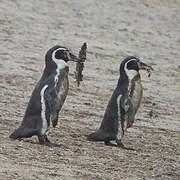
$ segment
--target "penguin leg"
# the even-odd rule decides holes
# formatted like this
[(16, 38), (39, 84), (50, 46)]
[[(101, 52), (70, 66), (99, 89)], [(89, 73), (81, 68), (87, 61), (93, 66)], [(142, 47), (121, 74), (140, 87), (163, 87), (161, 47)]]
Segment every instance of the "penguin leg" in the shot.
[(126, 148), (122, 142), (122, 140), (124, 136), (125, 131), (127, 130), (128, 120), (128, 115), (126, 114), (128, 111), (129, 106), (127, 102), (128, 102), (128, 99), (124, 97), (120, 96), (119, 95), (117, 99), (118, 111), (118, 132), (116, 136), (116, 142), (118, 147), (120, 147), (124, 149), (126, 149)]
[(46, 121), (47, 123), (48, 124), (44, 123), (41, 131), (38, 135), (39, 144), (48, 146), (53, 147), (59, 147), (60, 145), (53, 143), (48, 139), (48, 130), (50, 123), (49, 119)]
[(60, 147), (63, 145), (61, 144), (52, 143), (48, 138), (47, 134), (43, 134), (45, 135), (38, 135), (39, 142), (42, 146), (43, 145), (51, 147)]
[[(124, 135), (124, 134), (127, 130), (128, 126), (128, 123), (127, 118), (124, 122), (123, 126), (119, 127), (118, 132), (116, 139), (117, 146), (123, 148), (121, 149), (131, 150), (135, 150), (135, 149), (124, 146), (123, 142), (122, 142)], [(120, 122), (119, 124), (121, 124)]]
[(125, 126), (126, 127), (122, 127), (122, 123), (120, 121), (119, 124), (120, 124), (118, 129), (118, 133), (116, 137), (116, 142), (118, 147), (120, 147), (124, 148), (125, 147), (123, 143), (122, 142), (126, 128), (127, 123), (125, 121), (123, 126)]
[(39, 143), (42, 145), (44, 145), (51, 146), (52, 144), (48, 138), (48, 129), (50, 124), (50, 120), (48, 117), (47, 119), (43, 119), (41, 132), (38, 134)]
[(42, 134), (42, 133), (38, 135), (39, 144), (51, 147), (60, 147), (63, 145), (61, 144), (52, 143), (48, 138), (48, 127), (46, 131), (46, 132)]
[(124, 135), (125, 131), (126, 133), (128, 122), (126, 117), (125, 119), (122, 123), (120, 120), (119, 124), (117, 136), (116, 135), (116, 140), (117, 146), (123, 148), (123, 149), (127, 149), (122, 142)]
[(48, 130), (43, 134), (38, 135), (38, 139), (40, 144), (43, 145), (51, 145), (52, 144), (48, 138)]

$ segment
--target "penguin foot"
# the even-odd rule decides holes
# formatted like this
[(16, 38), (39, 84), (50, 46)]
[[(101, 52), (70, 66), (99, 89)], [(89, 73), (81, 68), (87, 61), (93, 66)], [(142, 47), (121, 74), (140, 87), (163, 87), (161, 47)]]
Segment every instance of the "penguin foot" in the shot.
[(62, 144), (60, 144), (52, 143), (47, 137), (47, 135), (40, 135), (38, 136), (39, 142), (39, 144), (51, 147), (62, 147)]
[(121, 141), (122, 140), (116, 140), (117, 146), (118, 147), (123, 148), (121, 149), (132, 150), (136, 150), (132, 148), (129, 148), (125, 146), (124, 145)]
[(51, 145), (52, 144), (48, 138), (47, 139), (47, 135), (40, 135), (38, 136), (39, 142), (41, 145)]
[(104, 144), (108, 146), (117, 146), (109, 141), (104, 141)]

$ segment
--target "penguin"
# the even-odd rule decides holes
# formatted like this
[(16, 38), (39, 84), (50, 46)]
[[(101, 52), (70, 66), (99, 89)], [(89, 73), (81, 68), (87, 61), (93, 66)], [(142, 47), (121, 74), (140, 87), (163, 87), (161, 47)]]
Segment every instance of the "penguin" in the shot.
[[(122, 141), (127, 128), (129, 128), (134, 124), (135, 116), (139, 108), (141, 101), (143, 92), (139, 70), (146, 70), (149, 74), (151, 70), (153, 70), (151, 66), (147, 65), (134, 56), (129, 56), (122, 61), (120, 65), (120, 76), (116, 87), (112, 95), (108, 104), (102, 121), (99, 129), (95, 132), (88, 135), (87, 139), (91, 141), (104, 141), (105, 145), (113, 145), (127, 149), (124, 145)], [(114, 140), (116, 143), (116, 145), (110, 142)]]
[(15, 130), (9, 137), (12, 139), (18, 139), (31, 137), (35, 135), (37, 136), (40, 144), (49, 145), (54, 144), (49, 141), (48, 136), (48, 132), (51, 121), (53, 127), (56, 127), (58, 120), (58, 116), (61, 109), (65, 101), (68, 92), (69, 86), (68, 76), (69, 68), (67, 62), (70, 61), (79, 62), (79, 58), (70, 52), (68, 48), (62, 46), (56, 45), (47, 51), (45, 58), (45, 66), (43, 74), (33, 91), (26, 109), (24, 117), (20, 127)]

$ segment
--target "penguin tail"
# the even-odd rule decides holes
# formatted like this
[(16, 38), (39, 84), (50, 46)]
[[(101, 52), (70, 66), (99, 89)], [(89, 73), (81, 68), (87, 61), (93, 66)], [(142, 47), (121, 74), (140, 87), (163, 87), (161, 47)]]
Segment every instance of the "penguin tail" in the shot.
[(23, 138), (32, 137), (32, 136), (37, 134), (37, 130), (34, 130), (25, 126), (20, 126), (19, 128), (15, 130), (12, 134), (10, 134), (9, 138), (14, 139), (18, 139)]
[(97, 132), (92, 133), (87, 136), (87, 140), (92, 141), (104, 141), (105, 139), (105, 137), (104, 133), (100, 130), (95, 131)]

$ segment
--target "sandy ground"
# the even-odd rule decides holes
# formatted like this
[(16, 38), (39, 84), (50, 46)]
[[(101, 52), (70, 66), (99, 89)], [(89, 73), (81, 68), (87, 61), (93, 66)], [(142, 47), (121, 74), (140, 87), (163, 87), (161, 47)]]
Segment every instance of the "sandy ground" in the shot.
[[(128, 179), (132, 180), (137, 179), (155, 179), (180, 180), (180, 175), (180, 46), (180, 0), (154, 0), (150, 1), (138, 0), (98, 0), (68, 0), (48, 0), (44, 1), (36, 0), (0, 0), (0, 116), (0, 179), (43, 179), (60, 179), (65, 180), (78, 179), (107, 179), (111, 180)], [(74, 79), (75, 64), (70, 63), (70, 87), (69, 94), (59, 118), (59, 124), (55, 129), (51, 128), (49, 135), (50, 141), (64, 145), (61, 147), (48, 147), (39, 145), (36, 137), (20, 141), (12, 141), (8, 137), (13, 130), (18, 127), (22, 119), (33, 88), (41, 76), (44, 66), (44, 55), (49, 48), (57, 44), (69, 47), (77, 54), (83, 42), (88, 42), (88, 58), (84, 72), (84, 80), (78, 89)], [(135, 55), (156, 69), (150, 79), (145, 72), (141, 72), (144, 91), (144, 97), (133, 127), (126, 132), (125, 144), (136, 151), (129, 151), (114, 147), (105, 146), (102, 142), (88, 142), (85, 136), (99, 127), (108, 101), (117, 82), (119, 74), (119, 64), (127, 55)]]

